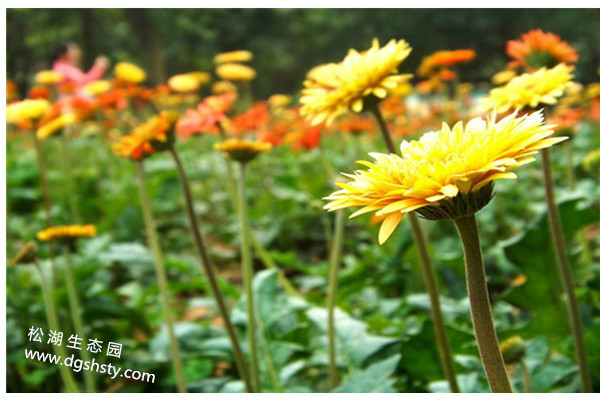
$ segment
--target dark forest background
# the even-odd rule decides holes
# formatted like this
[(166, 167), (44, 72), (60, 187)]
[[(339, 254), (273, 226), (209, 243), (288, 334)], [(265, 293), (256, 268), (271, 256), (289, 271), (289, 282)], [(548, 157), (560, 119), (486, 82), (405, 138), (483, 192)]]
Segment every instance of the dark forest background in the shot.
[(600, 65), (600, 10), (596, 9), (290, 9), (7, 9), (7, 77), (17, 81), (24, 92), (33, 73), (49, 67), (48, 50), (53, 44), (69, 40), (77, 41), (84, 51), (85, 66), (90, 66), (96, 56), (104, 53), (114, 62), (126, 60), (137, 63), (148, 71), (151, 84), (165, 81), (172, 74), (198, 70), (213, 72), (213, 55), (223, 51), (247, 49), (255, 53), (253, 64), (260, 76), (253, 84), (256, 95), (261, 99), (274, 92), (293, 93), (299, 89), (307, 70), (320, 63), (340, 60), (351, 46), (360, 50), (367, 48), (375, 36), (383, 43), (392, 38), (405, 38), (415, 50), (401, 67), (406, 72), (413, 72), (422, 58), (433, 51), (444, 49), (470, 48), (478, 52), (477, 60), (465, 67), (464, 75), (472, 81), (488, 81), (493, 74), (503, 68), (507, 60), (504, 51), (506, 41), (530, 29), (539, 28), (557, 33), (577, 50), (580, 56), (578, 79), (583, 82), (598, 81), (597, 69)]

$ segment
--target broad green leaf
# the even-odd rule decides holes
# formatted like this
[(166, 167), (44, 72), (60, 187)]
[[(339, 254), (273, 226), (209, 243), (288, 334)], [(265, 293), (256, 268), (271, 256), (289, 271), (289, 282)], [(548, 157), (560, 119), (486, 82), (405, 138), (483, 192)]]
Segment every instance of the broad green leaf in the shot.
[[(562, 299), (563, 291), (553, 249), (546, 213), (542, 212), (529, 229), (517, 238), (504, 245), (504, 250), (508, 259), (517, 266), (528, 279), (524, 284), (513, 288), (503, 296), (504, 300), (522, 309), (531, 311), (533, 314), (530, 322), (520, 333), (526, 337), (545, 335), (552, 339), (556, 339), (569, 333), (569, 328), (565, 305)], [(565, 237), (569, 243), (576, 231), (597, 220), (598, 210), (593, 208), (579, 209), (577, 204), (582, 198), (571, 198), (561, 202), (559, 206)]]
[(398, 355), (373, 364), (364, 370), (359, 371), (350, 376), (347, 380), (334, 390), (335, 393), (391, 393), (395, 392), (393, 384), (394, 380), (390, 378), (394, 371), (400, 359)]
[[(397, 342), (397, 339), (374, 335), (368, 333), (366, 323), (352, 318), (347, 314), (341, 310), (335, 309), (334, 316), (336, 336), (337, 342), (336, 347), (340, 364), (349, 367), (347, 368), (361, 369), (366, 359), (385, 347)], [(307, 316), (318, 328), (323, 335), (318, 338), (321, 345), (326, 346), (327, 318), (327, 310), (313, 307), (307, 311)]]

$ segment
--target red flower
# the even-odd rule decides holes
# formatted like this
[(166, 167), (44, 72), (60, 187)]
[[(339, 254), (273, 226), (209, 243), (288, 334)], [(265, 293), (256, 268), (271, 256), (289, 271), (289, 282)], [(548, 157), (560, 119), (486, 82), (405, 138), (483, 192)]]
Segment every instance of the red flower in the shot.
[(244, 113), (234, 118), (232, 126), (234, 133), (239, 135), (246, 132), (255, 131), (260, 131), (265, 130), (270, 118), (267, 102), (259, 102), (255, 104)]
[(44, 99), (49, 100), (51, 96), (51, 94), (49, 88), (45, 86), (33, 86), (28, 92), (28, 97), (31, 99)]
[(217, 124), (226, 119), (226, 113), (231, 108), (237, 97), (233, 92), (220, 95), (206, 97), (203, 102), (199, 104), (196, 109), (188, 109), (183, 117), (180, 118), (176, 127), (176, 132), (180, 137), (184, 139), (196, 133), (205, 133), (214, 134), (218, 133), (218, 128)]

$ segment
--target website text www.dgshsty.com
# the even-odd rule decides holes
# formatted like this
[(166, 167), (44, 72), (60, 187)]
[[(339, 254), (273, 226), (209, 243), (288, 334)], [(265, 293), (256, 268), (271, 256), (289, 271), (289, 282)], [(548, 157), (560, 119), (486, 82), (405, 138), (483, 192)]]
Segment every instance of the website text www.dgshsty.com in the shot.
[(120, 374), (122, 368), (118, 368), (110, 363), (106, 364), (97, 363), (94, 358), (90, 361), (84, 361), (72, 355), (60, 363), (61, 357), (50, 353), (42, 352), (35, 350), (29, 350), (25, 349), (25, 357), (29, 359), (45, 362), (48, 362), (59, 365), (64, 365), (71, 368), (74, 372), (80, 372), (82, 369), (94, 371), (98, 373), (107, 374), (113, 379), (119, 376), (121, 377), (152, 383), (154, 383), (155, 375), (150, 373), (127, 369)]

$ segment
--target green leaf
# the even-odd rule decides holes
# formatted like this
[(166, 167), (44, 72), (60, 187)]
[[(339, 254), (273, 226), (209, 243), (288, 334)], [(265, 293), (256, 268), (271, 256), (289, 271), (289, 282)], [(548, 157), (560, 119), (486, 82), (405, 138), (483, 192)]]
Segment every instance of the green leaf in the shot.
[(395, 392), (393, 385), (395, 380), (390, 379), (401, 357), (397, 355), (385, 360), (370, 365), (367, 369), (359, 371), (354, 374), (340, 386), (333, 391), (336, 393), (391, 393)]
[[(340, 362), (346, 365), (350, 368), (361, 369), (366, 359), (385, 347), (398, 342), (397, 339), (369, 334), (367, 331), (367, 324), (361, 321), (352, 318), (347, 314), (341, 310), (335, 309), (334, 316), (336, 336), (337, 341), (336, 346)], [(327, 328), (327, 310), (313, 307), (307, 311), (308, 318), (320, 329), (323, 334), (319, 339), (322, 346), (326, 347), (327, 343), (325, 335)]]
[[(530, 228), (519, 237), (503, 245), (505, 253), (510, 261), (518, 266), (527, 279), (524, 284), (513, 288), (503, 296), (504, 300), (522, 309), (532, 311), (533, 315), (530, 322), (520, 333), (525, 337), (531, 337), (545, 335), (552, 340), (559, 338), (569, 333), (568, 319), (564, 302), (561, 299), (563, 291), (553, 249), (546, 213), (542, 212)], [(584, 198), (579, 197), (567, 199), (559, 203), (559, 208), (562, 218), (563, 228), (566, 240), (569, 241), (579, 229), (597, 220), (598, 210), (593, 208), (578, 209), (578, 203)]]

